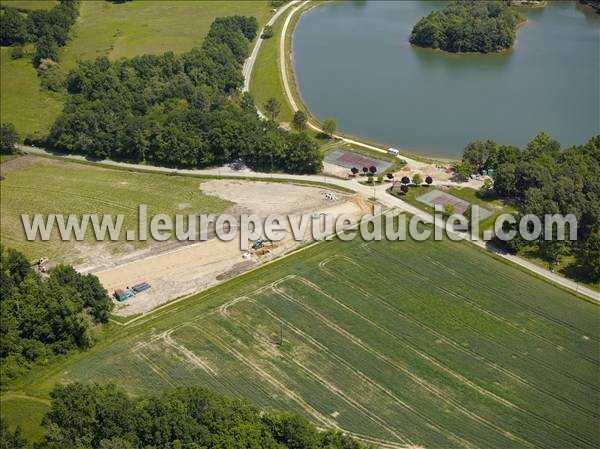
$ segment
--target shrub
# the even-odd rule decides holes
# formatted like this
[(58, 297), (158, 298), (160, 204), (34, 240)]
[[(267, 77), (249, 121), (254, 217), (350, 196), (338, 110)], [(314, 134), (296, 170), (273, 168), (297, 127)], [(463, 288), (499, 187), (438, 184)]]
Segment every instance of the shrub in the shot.
[(274, 32), (271, 26), (267, 25), (266, 25), (261, 35), (262, 39), (268, 39), (273, 37), (274, 36)]
[(21, 59), (24, 55), (24, 51), (22, 46), (16, 46), (12, 48), (11, 53), (11, 58), (14, 59)]

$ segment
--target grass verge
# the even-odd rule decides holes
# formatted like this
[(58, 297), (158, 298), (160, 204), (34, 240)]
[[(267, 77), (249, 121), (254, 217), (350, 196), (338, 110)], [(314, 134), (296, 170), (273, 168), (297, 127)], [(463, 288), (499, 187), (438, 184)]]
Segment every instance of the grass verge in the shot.
[(284, 92), (279, 60), (279, 46), (281, 30), (287, 14), (283, 14), (275, 23), (273, 27), (274, 34), (272, 38), (264, 39), (259, 52), (252, 73), (250, 87), (250, 91), (254, 98), (256, 106), (263, 111), (264, 105), (269, 98), (276, 98), (281, 105), (281, 111), (278, 117), (280, 121), (290, 123), (293, 117), (293, 112)]

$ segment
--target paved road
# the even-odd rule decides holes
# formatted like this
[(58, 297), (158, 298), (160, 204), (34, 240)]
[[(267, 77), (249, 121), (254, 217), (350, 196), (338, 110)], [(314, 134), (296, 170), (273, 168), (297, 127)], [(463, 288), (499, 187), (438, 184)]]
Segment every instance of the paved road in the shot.
[[(356, 180), (347, 180), (316, 175), (297, 175), (281, 173), (277, 173), (275, 178), (293, 181), (309, 181), (329, 184), (351, 190), (368, 198), (374, 197), (383, 206), (416, 215), (426, 223), (434, 223), (434, 217), (430, 214), (393, 196), (389, 195), (385, 191), (388, 185), (384, 184), (373, 186), (362, 185)], [(504, 253), (482, 241), (471, 241), (464, 233), (455, 233), (464, 237), (469, 242), (478, 246), (537, 274), (542, 277), (566, 288), (579, 293), (600, 302), (600, 294), (552, 272), (519, 257)], [(238, 177), (253, 178), (268, 181), (271, 174), (255, 172), (247, 169), (243, 170), (234, 170), (228, 167), (206, 169), (177, 169), (178, 174), (207, 175), (225, 177)], [(151, 171), (161, 173), (170, 173), (176, 170), (172, 168), (117, 162), (111, 160), (97, 161), (104, 165)], [(19, 146), (20, 151), (31, 154), (48, 156), (53, 154), (39, 148), (24, 146)], [(78, 155), (63, 155), (62, 158), (79, 161), (88, 161), (85, 157)]]
[[(244, 92), (248, 92), (250, 89), (251, 76), (258, 53), (262, 44), (263, 40), (260, 36), (263, 34), (264, 28), (259, 31), (259, 33), (252, 51), (249, 57), (245, 62), (243, 68), (244, 83), (243, 90)], [(276, 12), (266, 24), (268, 26), (272, 26), (277, 20), (286, 10), (297, 2), (297, 0), (286, 4), (279, 8)]]

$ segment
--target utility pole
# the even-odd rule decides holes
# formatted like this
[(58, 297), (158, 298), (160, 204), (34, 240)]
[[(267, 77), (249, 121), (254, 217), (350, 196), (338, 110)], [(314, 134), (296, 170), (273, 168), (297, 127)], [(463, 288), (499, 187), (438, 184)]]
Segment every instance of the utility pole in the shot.
[(283, 344), (283, 324), (284, 323), (280, 322), (280, 341), (279, 345), (282, 346)]

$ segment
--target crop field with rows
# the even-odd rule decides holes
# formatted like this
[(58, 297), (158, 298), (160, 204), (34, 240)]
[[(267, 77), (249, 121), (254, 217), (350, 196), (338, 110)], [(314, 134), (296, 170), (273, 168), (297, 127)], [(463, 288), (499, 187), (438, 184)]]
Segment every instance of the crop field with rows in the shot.
[(135, 321), (115, 332), (114, 337), (41, 377), (23, 388), (31, 396), (45, 394), (56, 381), (117, 381), (135, 395), (181, 385), (202, 384), (232, 396), (246, 398), (259, 405), (303, 413), (321, 428), (334, 426), (381, 447), (507, 448), (525, 447), (592, 448), (597, 440), (599, 340), (599, 308), (461, 242), (364, 242), (358, 239), (350, 243), (335, 241), (323, 243)]

